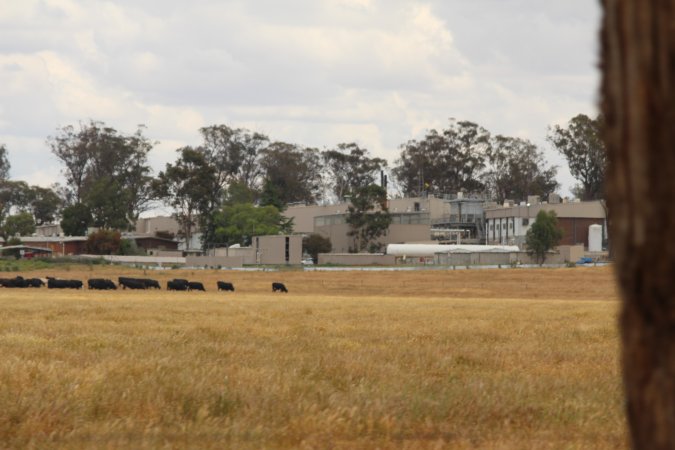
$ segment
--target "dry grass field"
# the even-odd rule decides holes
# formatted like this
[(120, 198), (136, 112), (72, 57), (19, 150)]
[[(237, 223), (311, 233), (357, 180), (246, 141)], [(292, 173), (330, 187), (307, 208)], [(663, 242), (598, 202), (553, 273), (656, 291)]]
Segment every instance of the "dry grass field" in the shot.
[[(495, 448), (500, 449), (627, 448), (618, 365), (617, 300), (611, 268), (521, 269), (405, 272), (306, 272), (144, 271), (106, 266), (49, 270), (21, 275), (77, 278), (139, 276), (165, 280), (176, 277), (205, 282), (208, 292), (122, 291), (106, 292), (0, 288), (0, 448), (71, 449), (98, 448), (245, 448)], [(234, 282), (237, 292), (224, 294), (215, 290), (216, 279)], [(284, 281), (290, 293), (271, 294), (271, 281)]]

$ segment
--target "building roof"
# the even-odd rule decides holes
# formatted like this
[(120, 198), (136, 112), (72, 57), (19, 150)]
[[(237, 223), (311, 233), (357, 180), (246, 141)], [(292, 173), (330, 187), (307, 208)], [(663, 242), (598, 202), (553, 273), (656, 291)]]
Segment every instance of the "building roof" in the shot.
[(20, 245), (12, 245), (10, 246), (6, 246), (0, 247), (0, 250), (12, 250), (16, 249), (21, 250), (28, 250), (36, 252), (48, 253), (52, 253), (52, 250), (48, 248), (34, 246)]

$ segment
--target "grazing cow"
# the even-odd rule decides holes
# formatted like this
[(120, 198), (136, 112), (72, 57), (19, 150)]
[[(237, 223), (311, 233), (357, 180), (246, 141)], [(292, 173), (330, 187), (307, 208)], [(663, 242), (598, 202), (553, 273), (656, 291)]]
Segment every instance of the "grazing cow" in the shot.
[(196, 290), (205, 291), (205, 289), (202, 283), (200, 282), (194, 282), (190, 281), (189, 283), (188, 281), (188, 289), (191, 290)]
[(79, 289), (83, 287), (82, 281), (78, 280), (62, 280), (49, 277), (48, 278), (47, 288), (52, 289)]
[(23, 288), (28, 287), (28, 283), (27, 282), (23, 277), (19, 276), (16, 276), (18, 277), (7, 279), (0, 279), (0, 285), (4, 287), (13, 288)]
[(158, 281), (153, 279), (140, 279), (140, 281), (141, 281), (145, 284), (146, 288), (150, 288), (161, 289), (160, 285)]
[(234, 292), (235, 290), (233, 284), (234, 283), (229, 282), (217, 281), (218, 292), (222, 290), (226, 291), (230, 291)]
[(45, 284), (42, 279), (38, 278), (32, 278), (26, 280), (28, 288), (29, 287), (39, 288), (41, 287), (45, 285)]
[(167, 281), (167, 290), (186, 291), (188, 290), (188, 282), (187, 280), (177, 279), (173, 279), (175, 280), (171, 280)]
[(115, 284), (109, 279), (96, 278), (94, 279), (88, 279), (88, 289), (107, 290), (116, 290), (117, 288)]
[(279, 282), (273, 282), (272, 285), (272, 291), (275, 292), (279, 291), (280, 292), (288, 293), (288, 291), (284, 284)]
[(141, 279), (125, 277), (118, 277), (118, 284), (124, 289), (128, 288), (131, 289), (143, 289), (143, 290), (147, 288), (146, 283)]

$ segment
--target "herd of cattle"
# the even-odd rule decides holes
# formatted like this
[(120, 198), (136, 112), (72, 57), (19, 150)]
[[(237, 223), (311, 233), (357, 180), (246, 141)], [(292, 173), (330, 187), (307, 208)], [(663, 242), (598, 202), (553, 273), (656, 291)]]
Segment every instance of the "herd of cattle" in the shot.
[[(25, 278), (18, 276), (14, 278), (0, 278), (0, 287), (11, 288), (39, 288), (45, 285), (51, 289), (80, 289), (84, 287), (84, 283), (79, 280), (58, 279), (51, 277), (46, 277), (46, 283), (43, 279), (37, 278)], [(97, 278), (87, 279), (87, 289), (104, 290), (113, 290), (119, 287), (123, 289), (161, 289), (160, 283), (157, 280), (144, 278), (119, 277), (117, 285), (111, 279)], [(167, 281), (166, 290), (185, 291), (204, 291), (206, 290), (202, 282), (193, 281), (189, 281), (185, 279), (175, 279)], [(222, 281), (217, 281), (217, 291), (235, 291), (233, 283)], [(272, 282), (272, 292), (289, 292), (283, 283), (277, 282)]]

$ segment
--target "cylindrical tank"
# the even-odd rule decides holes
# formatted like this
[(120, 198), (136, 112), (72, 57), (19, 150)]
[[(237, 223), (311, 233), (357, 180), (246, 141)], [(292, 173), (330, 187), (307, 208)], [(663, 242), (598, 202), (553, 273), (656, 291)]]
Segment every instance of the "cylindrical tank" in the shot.
[(482, 245), (455, 245), (433, 244), (388, 244), (386, 252), (388, 255), (400, 256), (421, 257), (426, 256), (433, 256), (437, 253), (452, 253), (450, 252), (463, 253), (494, 252), (519, 252), (518, 246), (504, 246)]
[(588, 252), (598, 252), (602, 251), (602, 226), (598, 224), (594, 224), (589, 226), (588, 241)]

